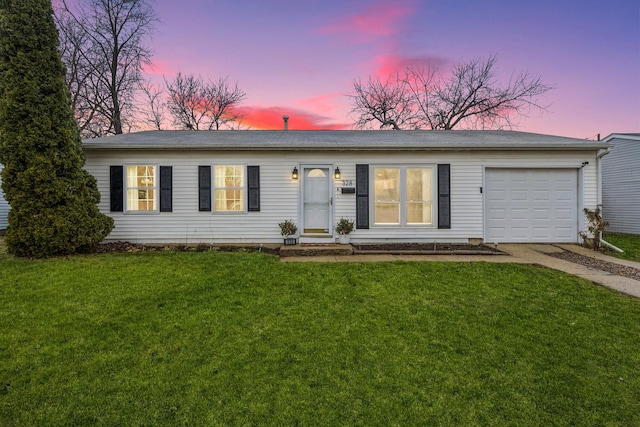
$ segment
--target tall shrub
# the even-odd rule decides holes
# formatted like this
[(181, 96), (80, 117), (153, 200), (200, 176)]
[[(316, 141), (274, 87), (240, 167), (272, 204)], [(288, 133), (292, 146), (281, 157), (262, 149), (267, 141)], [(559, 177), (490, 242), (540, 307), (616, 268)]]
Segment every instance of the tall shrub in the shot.
[(113, 229), (113, 220), (99, 212), (97, 206), (100, 197), (95, 179), (82, 168), (85, 161), (78, 129), (71, 110), (69, 94), (64, 79), (64, 68), (57, 49), (58, 39), (50, 0), (0, 0), (0, 161), (5, 165), (2, 174), (2, 188), (11, 207), (5, 241), (9, 251), (17, 256), (40, 257), (72, 253), (101, 241)]

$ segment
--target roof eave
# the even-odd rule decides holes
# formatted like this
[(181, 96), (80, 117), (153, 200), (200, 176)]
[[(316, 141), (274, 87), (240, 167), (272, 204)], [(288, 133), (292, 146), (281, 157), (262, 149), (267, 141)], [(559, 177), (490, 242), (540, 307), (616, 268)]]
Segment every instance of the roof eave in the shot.
[(630, 134), (618, 133), (614, 133), (609, 135), (602, 140), (603, 142), (607, 142), (612, 140), (615, 139), (636, 140), (640, 141), (640, 134)]
[(612, 144), (603, 141), (599, 143), (579, 144), (552, 144), (520, 145), (498, 144), (470, 145), (457, 145), (453, 144), (444, 146), (407, 145), (403, 146), (357, 146), (338, 146), (334, 145), (328, 146), (314, 144), (297, 146), (293, 145), (231, 145), (227, 146), (217, 145), (146, 144), (142, 145), (111, 143), (86, 143), (82, 145), (85, 150), (179, 150), (208, 151), (212, 150), (221, 151), (340, 151), (490, 151), (503, 150), (520, 151), (543, 150), (575, 151), (594, 150), (609, 148)]

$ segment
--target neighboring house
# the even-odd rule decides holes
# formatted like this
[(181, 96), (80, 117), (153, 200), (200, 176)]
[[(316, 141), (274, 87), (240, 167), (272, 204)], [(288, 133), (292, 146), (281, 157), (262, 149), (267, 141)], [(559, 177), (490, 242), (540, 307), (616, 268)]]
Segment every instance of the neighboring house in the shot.
[(584, 227), (583, 207), (594, 209), (599, 201), (597, 171), (598, 154), (610, 145), (602, 142), (509, 131), (148, 131), (83, 141), (87, 170), (96, 177), (102, 198), (99, 209), (115, 219), (115, 227), (107, 239), (149, 243), (281, 243), (278, 222), (291, 218), (298, 224), (301, 243), (331, 242), (335, 236), (333, 226), (339, 217), (355, 218), (357, 227), (351, 236), (351, 242), (577, 242)]
[(640, 162), (640, 133), (632, 133), (628, 134), (612, 134), (602, 140), (613, 145), (609, 154), (603, 157), (601, 162), (602, 172), (603, 218), (610, 224), (606, 231), (640, 235), (640, 170), (637, 166)]
[[(9, 206), (8, 202), (4, 199), (4, 193), (0, 188), (0, 234), (3, 234), (8, 225), (8, 220), (7, 218), (9, 210)], [(0, 164), (0, 173), (4, 166)], [(2, 179), (0, 175), (0, 187), (2, 183)]]

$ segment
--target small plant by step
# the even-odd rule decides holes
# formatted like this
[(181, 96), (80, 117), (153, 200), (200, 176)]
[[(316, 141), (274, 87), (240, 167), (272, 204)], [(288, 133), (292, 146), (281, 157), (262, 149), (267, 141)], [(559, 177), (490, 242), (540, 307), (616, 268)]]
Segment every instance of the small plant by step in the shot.
[(354, 221), (348, 218), (342, 217), (341, 217), (336, 224), (335, 228), (335, 232), (340, 235), (347, 235), (351, 233), (354, 229)]
[(297, 225), (291, 220), (286, 220), (279, 223), (277, 224), (280, 228), (281, 232), (282, 237), (292, 236), (296, 234), (298, 230)]

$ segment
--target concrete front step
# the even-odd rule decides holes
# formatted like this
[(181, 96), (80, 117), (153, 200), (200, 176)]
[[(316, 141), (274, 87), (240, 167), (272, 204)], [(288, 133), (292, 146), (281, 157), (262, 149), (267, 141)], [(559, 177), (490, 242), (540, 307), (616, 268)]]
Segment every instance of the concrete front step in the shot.
[(331, 244), (303, 244), (305, 243), (288, 246), (281, 246), (279, 253), (280, 257), (309, 256), (321, 256), (344, 255), (353, 255), (353, 248), (351, 245)]

